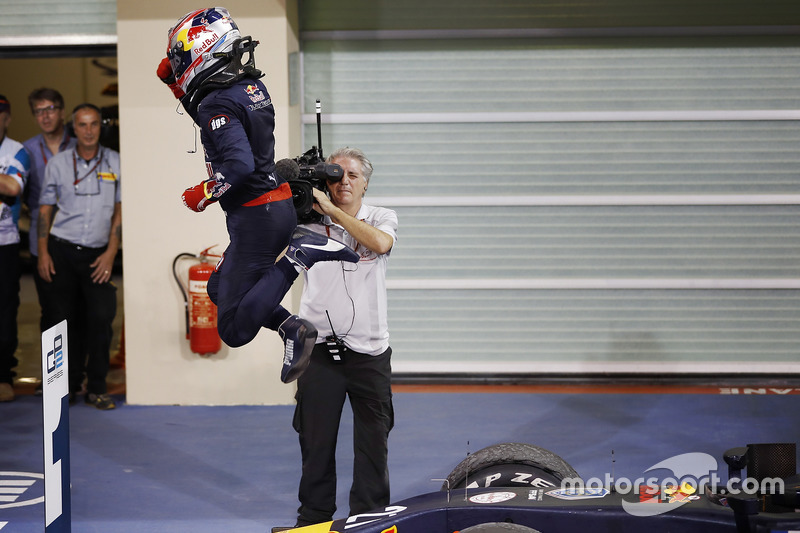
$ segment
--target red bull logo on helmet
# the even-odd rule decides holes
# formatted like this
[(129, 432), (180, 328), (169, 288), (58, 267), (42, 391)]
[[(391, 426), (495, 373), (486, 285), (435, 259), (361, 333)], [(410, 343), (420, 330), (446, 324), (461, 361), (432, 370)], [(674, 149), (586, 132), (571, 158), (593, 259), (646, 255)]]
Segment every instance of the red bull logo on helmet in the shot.
[(192, 12), (183, 17), (169, 32), (169, 48), (168, 53), (175, 75), (180, 81), (198, 65), (204, 53), (213, 50), (214, 46), (224, 42), (227, 32), (239, 29), (224, 8), (210, 8)]

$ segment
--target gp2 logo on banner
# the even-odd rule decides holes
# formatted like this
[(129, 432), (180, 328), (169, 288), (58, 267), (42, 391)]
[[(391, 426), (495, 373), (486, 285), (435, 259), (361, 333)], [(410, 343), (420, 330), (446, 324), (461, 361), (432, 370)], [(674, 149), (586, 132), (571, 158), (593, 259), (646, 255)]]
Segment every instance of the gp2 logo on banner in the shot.
[(63, 366), (63, 337), (59, 333), (53, 341), (53, 350), (48, 352), (46, 358), (46, 368), (48, 376), (57, 369)]

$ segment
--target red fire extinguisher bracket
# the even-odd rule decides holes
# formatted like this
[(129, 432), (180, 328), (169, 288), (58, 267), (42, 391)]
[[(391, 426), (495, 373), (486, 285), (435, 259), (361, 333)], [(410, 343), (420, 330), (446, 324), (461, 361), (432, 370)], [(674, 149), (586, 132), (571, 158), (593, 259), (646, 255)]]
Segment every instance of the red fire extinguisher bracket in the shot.
[[(202, 355), (209, 355), (217, 353), (221, 349), (222, 343), (217, 328), (217, 308), (208, 295), (207, 289), (208, 281), (216, 266), (208, 262), (209, 257), (221, 257), (209, 252), (213, 246), (204, 250), (199, 254), (182, 253), (177, 256), (173, 262), (173, 274), (184, 298), (186, 330), (186, 336), (190, 343), (190, 348), (192, 352)], [(185, 285), (178, 274), (176, 268), (178, 263), (181, 258), (192, 258), (200, 262), (188, 268), (188, 281)]]

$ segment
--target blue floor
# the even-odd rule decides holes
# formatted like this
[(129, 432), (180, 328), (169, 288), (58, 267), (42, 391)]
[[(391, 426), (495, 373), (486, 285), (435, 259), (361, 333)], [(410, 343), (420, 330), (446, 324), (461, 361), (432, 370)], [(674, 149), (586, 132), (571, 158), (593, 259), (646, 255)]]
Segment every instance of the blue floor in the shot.
[[(294, 524), (300, 461), (297, 438), (291, 427), (292, 407), (141, 407), (124, 405), (105, 413), (79, 403), (70, 409), (72, 529), (75, 533), (216, 532), (265, 533), (275, 526)], [(728, 448), (758, 442), (800, 442), (800, 395), (627, 394), (436, 393), (396, 393), (395, 397), (396, 425), (390, 440), (390, 466), (393, 501), (438, 489), (441, 483), (430, 479), (443, 478), (469, 453), (498, 442), (526, 442), (550, 449), (570, 463), (584, 479), (613, 474), (635, 479), (657, 462), (681, 453), (705, 452), (720, 460), (719, 477), (727, 478), (721, 455)], [(43, 532), (44, 504), (21, 505), (43, 496), (43, 483), (38, 479), (21, 494), (3, 498), (3, 479), (12, 473), (38, 474), (42, 473), (41, 397), (21, 396), (14, 403), (0, 404), (0, 533)], [(347, 516), (352, 425), (347, 412), (341, 432), (338, 459), (340, 479), (338, 517)]]

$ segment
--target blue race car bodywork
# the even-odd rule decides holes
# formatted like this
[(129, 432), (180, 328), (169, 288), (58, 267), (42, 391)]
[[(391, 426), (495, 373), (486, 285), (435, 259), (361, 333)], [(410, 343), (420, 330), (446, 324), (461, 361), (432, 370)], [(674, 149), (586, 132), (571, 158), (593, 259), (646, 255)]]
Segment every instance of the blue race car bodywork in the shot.
[[(531, 445), (513, 443), (492, 446), (479, 451), (456, 467), (446, 481), (443, 490), (413, 497), (372, 512), (293, 530), (298, 533), (463, 533), (526, 532), (549, 533), (589, 531), (595, 533), (643, 532), (652, 533), (786, 533), (800, 531), (800, 481), (796, 474), (781, 480), (779, 494), (754, 494), (726, 489), (715, 491), (685, 482), (679, 485), (635, 487), (623, 494), (602, 486), (587, 486), (561, 458), (551, 452)], [(736, 448), (727, 451), (724, 457), (735, 475), (747, 464), (747, 448)]]

